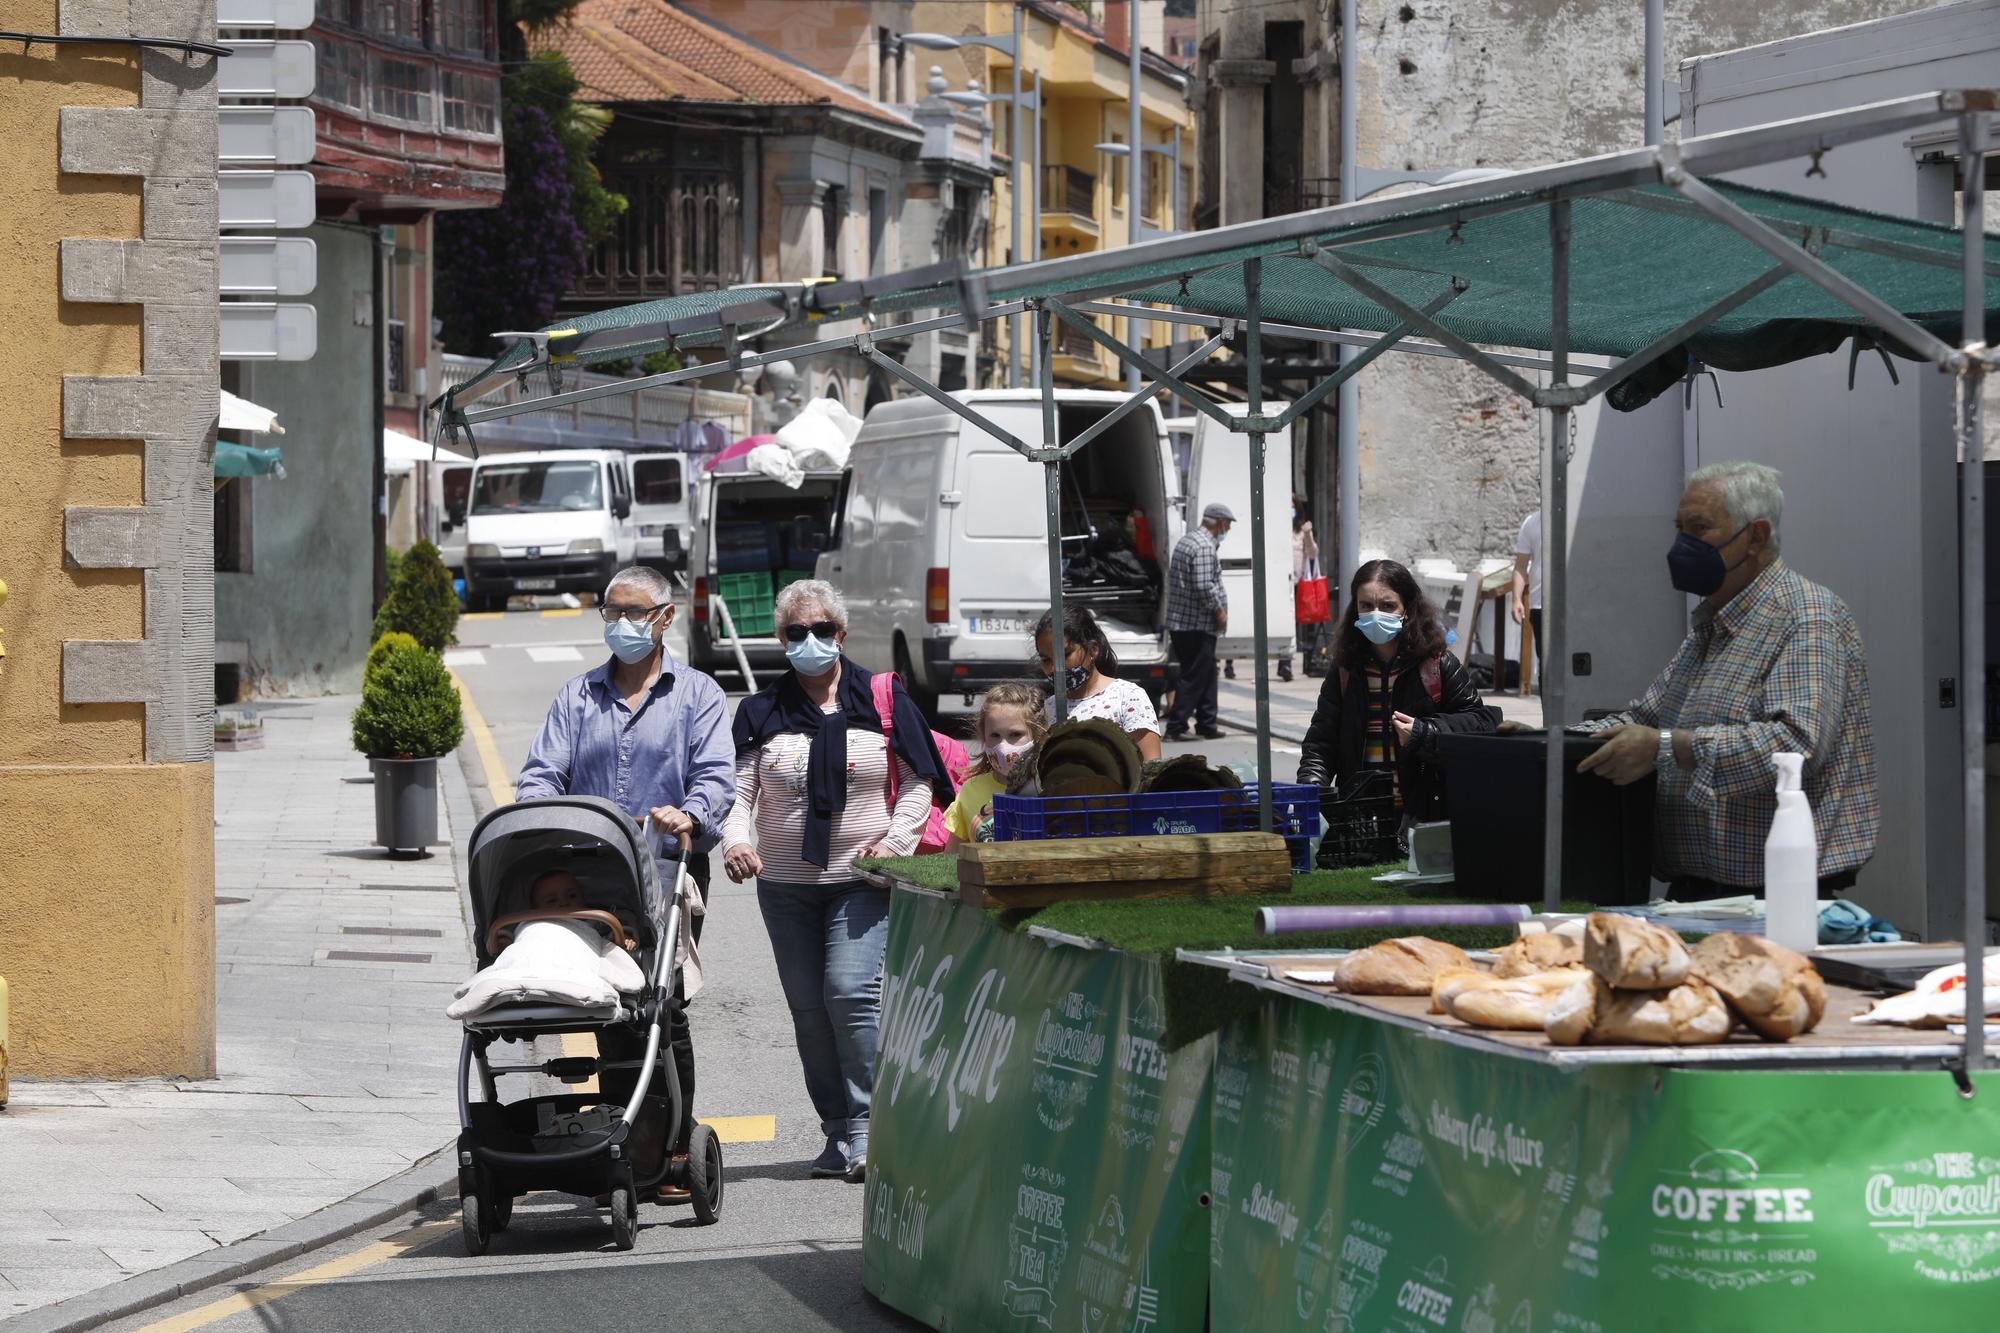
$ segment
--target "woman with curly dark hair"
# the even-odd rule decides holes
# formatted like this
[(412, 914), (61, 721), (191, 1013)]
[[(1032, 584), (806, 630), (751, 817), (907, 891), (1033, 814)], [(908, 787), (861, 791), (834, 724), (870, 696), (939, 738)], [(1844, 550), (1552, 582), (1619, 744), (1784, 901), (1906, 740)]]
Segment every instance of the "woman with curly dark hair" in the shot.
[(1493, 732), (1498, 724), (1494, 710), (1484, 706), (1463, 665), (1447, 649), (1437, 614), (1408, 569), (1395, 561), (1376, 559), (1357, 569), (1334, 643), (1334, 670), (1325, 678), (1311, 725), (1303, 742), (1299, 781), (1345, 789), (1365, 770), (1391, 772), (1400, 809), (1414, 821), (1443, 817), (1443, 774), (1437, 760), (1437, 736), (1442, 732)]

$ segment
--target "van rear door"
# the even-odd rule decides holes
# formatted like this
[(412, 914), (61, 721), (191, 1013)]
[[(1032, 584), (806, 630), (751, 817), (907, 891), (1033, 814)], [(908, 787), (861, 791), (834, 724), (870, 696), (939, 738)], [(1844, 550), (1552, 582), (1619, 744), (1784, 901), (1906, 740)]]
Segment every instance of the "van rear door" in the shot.
[[(1230, 611), (1227, 629), (1216, 645), (1218, 658), (1255, 657), (1250, 496), (1250, 441), (1247, 434), (1226, 431), (1205, 415), (1197, 419), (1190, 461), (1191, 492), (1187, 507), (1187, 531), (1197, 525), (1207, 504), (1227, 504), (1238, 520), (1221, 549), (1221, 568)], [(1292, 455), (1290, 428), (1266, 435), (1264, 506), (1267, 539), (1265, 584), (1268, 598), (1268, 652), (1283, 658), (1293, 653), (1295, 633), (1290, 538)], [(1265, 404), (1266, 414), (1280, 413), (1285, 404)]]
[(638, 534), (638, 558), (643, 561), (661, 560), (668, 568), (678, 568), (684, 564), (689, 543), (691, 520), (690, 492), (687, 455), (681, 453), (634, 454), (630, 460), (634, 500), (632, 519)]
[(457, 574), (462, 575), (465, 555), (467, 521), (473, 468), (470, 463), (434, 465), (438, 499), (436, 543), (442, 562)]

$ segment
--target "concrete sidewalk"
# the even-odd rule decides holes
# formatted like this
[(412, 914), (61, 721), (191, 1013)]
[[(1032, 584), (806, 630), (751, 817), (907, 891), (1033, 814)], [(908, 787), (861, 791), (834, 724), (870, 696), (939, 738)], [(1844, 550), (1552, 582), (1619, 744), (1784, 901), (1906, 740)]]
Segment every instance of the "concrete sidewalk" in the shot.
[[(1294, 745), (1301, 744), (1310, 726), (1324, 679), (1297, 674), (1292, 682), (1281, 682), (1273, 675), (1271, 682), (1271, 738)], [(1255, 733), (1256, 699), (1254, 677), (1247, 663), (1238, 663), (1238, 679), (1218, 681), (1218, 721), (1224, 726)], [(1481, 691), (1482, 702), (1499, 707), (1504, 719), (1539, 728), (1542, 724), (1541, 700), (1536, 694), (1523, 697), (1513, 692)]]
[(350, 747), (350, 698), (264, 704), (265, 749), (216, 755), (218, 1079), (117, 1082), (16, 1082), (0, 1123), (0, 1319), (43, 1307), (292, 1222), (404, 1171), (456, 1136), (454, 1082), (459, 1030), (441, 1011), (471, 967), (454, 844), (471, 830), (471, 806), (456, 756), (439, 762), (448, 827), (424, 860), (394, 861), (373, 846), (373, 795), (366, 762)]

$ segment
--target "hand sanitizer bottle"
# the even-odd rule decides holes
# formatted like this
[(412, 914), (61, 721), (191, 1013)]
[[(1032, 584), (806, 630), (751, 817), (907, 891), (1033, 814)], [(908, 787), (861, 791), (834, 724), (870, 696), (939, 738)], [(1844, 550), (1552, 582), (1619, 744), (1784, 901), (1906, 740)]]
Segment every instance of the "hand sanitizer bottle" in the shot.
[(1802, 786), (1804, 755), (1780, 752), (1772, 757), (1776, 771), (1777, 808), (1765, 846), (1765, 936), (1774, 942), (1803, 954), (1817, 945), (1818, 887), (1816, 836), (1812, 812)]

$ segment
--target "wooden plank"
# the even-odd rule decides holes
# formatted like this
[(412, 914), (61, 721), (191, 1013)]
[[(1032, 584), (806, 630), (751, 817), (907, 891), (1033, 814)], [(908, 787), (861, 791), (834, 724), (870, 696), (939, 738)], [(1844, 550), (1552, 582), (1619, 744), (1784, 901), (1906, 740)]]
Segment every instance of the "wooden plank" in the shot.
[(1223, 834), (1064, 839), (967, 845), (960, 849), (960, 883), (985, 886), (1196, 879), (1213, 876), (1290, 874), (1290, 855), (1281, 836), (1275, 834), (1233, 833)]
[(1063, 884), (984, 886), (961, 883), (960, 899), (968, 905), (989, 909), (1040, 907), (1062, 902), (1092, 900), (1191, 898), (1290, 892), (1291, 878), (1288, 867), (1281, 876), (1209, 876), (1197, 879), (1129, 881), (1103, 881)]

